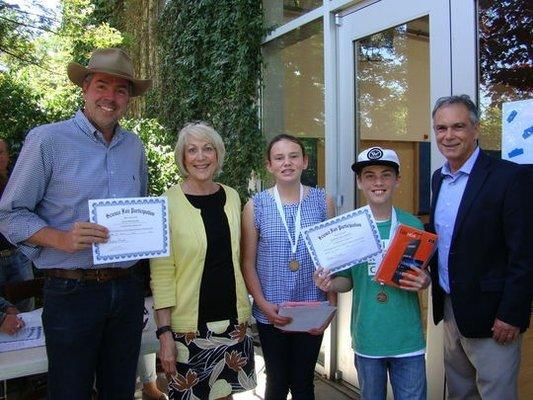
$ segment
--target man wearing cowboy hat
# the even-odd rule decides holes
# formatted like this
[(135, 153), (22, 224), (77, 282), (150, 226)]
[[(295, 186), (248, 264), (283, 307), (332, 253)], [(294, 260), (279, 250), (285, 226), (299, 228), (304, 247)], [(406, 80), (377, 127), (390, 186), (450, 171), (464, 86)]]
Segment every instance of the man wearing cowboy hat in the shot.
[(132, 62), (127, 54), (119, 49), (100, 49), (94, 51), (86, 68), (74, 62), (69, 64), (67, 70), (70, 80), (83, 89), (84, 105), (71, 119), (34, 128), (27, 136), (22, 150), (0, 203), (0, 231), (26, 254), (45, 275), (43, 321), (49, 365), (48, 382), (48, 398), (56, 400), (89, 399), (95, 377), (100, 399), (132, 399), (134, 394), (135, 374), (142, 330), (143, 300), (142, 285), (134, 272), (134, 262), (119, 262), (94, 266), (91, 248), (92, 244), (105, 242), (109, 236), (106, 228), (89, 222), (88, 199), (136, 197), (145, 195), (147, 186), (146, 159), (142, 144), (137, 136), (122, 129), (117, 122), (125, 113), (130, 97), (142, 95), (151, 85), (151, 81), (134, 78)]

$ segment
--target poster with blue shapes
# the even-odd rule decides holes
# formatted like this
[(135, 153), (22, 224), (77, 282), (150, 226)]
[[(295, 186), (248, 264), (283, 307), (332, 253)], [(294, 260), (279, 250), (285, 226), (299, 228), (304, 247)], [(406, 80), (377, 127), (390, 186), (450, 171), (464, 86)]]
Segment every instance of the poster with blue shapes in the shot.
[(533, 164), (533, 99), (508, 102), (503, 103), (502, 108), (502, 158), (511, 161), (521, 164)]

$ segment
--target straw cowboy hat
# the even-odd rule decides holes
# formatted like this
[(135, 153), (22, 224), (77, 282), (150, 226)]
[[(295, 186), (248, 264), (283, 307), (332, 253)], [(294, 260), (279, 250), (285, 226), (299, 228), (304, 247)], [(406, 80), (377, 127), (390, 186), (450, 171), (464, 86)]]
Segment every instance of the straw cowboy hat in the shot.
[(74, 62), (69, 63), (67, 69), (67, 74), (70, 80), (78, 86), (82, 87), (85, 77), (91, 73), (105, 73), (125, 79), (132, 83), (132, 97), (139, 96), (146, 92), (152, 86), (152, 80), (143, 80), (134, 78), (134, 74), (133, 65), (131, 60), (127, 53), (120, 49), (116, 48), (108, 48), (106, 49), (98, 49), (93, 52), (87, 67)]

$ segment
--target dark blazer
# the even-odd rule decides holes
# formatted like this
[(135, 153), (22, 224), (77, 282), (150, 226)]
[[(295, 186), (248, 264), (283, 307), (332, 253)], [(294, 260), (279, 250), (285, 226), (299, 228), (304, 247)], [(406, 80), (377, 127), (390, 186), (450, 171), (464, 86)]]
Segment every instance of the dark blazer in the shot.
[[(451, 241), (448, 264), (451, 300), (454, 314), (459, 330), (463, 336), (473, 338), (490, 337), (495, 318), (520, 328), (521, 333), (528, 328), (530, 320), (533, 286), (533, 201), (531, 195), (532, 179), (525, 167), (507, 161), (494, 159), (481, 150), (472, 170), (460, 203)], [(435, 325), (443, 318), (444, 292), (438, 282), (438, 254), (436, 253), (431, 263), (433, 306), (433, 314)], [(442, 181), (441, 168), (432, 175), (432, 198), (429, 230), (434, 232), (434, 213)]]

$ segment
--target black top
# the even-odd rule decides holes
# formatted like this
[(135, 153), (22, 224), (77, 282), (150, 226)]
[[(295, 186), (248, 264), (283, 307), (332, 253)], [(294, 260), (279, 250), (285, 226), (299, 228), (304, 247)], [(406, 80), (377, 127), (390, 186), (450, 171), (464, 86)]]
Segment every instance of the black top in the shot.
[(200, 196), (186, 194), (188, 201), (196, 208), (201, 210), (201, 215), (205, 228), (207, 240), (207, 249), (199, 296), (199, 323), (230, 319), (235, 320), (237, 316), (236, 301), (236, 290), (234, 268), (232, 258), (231, 240), (229, 224), (224, 209), (226, 198), (225, 190), (221, 187), (215, 194)]

